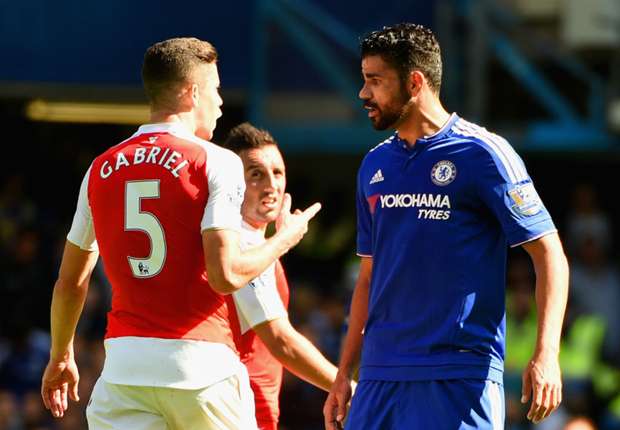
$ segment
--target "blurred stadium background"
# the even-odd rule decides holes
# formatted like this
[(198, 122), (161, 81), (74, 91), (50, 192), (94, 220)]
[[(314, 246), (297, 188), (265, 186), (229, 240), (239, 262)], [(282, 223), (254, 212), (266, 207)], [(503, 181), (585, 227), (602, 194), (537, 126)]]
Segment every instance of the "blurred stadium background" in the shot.
[[(406, 21), (426, 24), (438, 34), (444, 52), (443, 100), (446, 107), (507, 137), (525, 160), (540, 193), (558, 224), (571, 260), (571, 293), (561, 356), (565, 381), (564, 402), (560, 411), (536, 428), (565, 429), (571, 417), (588, 417), (574, 428), (619, 429), (620, 425), (620, 291), (619, 258), (620, 220), (620, 0), (412, 0), (408, 1), (244, 0), (174, 4), (159, 0), (118, 2), (24, 0), (0, 2), (0, 113), (2, 121), (0, 191), (0, 430), (85, 429), (83, 409), (104, 358), (101, 344), (110, 289), (100, 267), (94, 277), (76, 340), (81, 374), (81, 404), (73, 404), (66, 419), (52, 423), (38, 398), (39, 382), (48, 355), (49, 303), (64, 238), (71, 221), (81, 177), (95, 155), (130, 135), (149, 116), (139, 81), (143, 51), (152, 43), (173, 36), (194, 36), (211, 41), (218, 48), (224, 107), (214, 141), (221, 141), (231, 127), (246, 119), (271, 131), (282, 146), (288, 166), (289, 189), (298, 207), (317, 200), (325, 205), (302, 244), (283, 259), (292, 285), (291, 318), (333, 361), (337, 361), (346, 309), (356, 273), (354, 188), (356, 169), (365, 152), (385, 136), (372, 130), (356, 96), (361, 82), (357, 45), (360, 36), (381, 26)], [(507, 429), (530, 429), (520, 402), (520, 375), (534, 343), (533, 274), (529, 261), (521, 251), (511, 251), (507, 284), (508, 355), (506, 363)], [(322, 428), (321, 409), (325, 394), (287, 375), (282, 395), (282, 429), (313, 430)]]

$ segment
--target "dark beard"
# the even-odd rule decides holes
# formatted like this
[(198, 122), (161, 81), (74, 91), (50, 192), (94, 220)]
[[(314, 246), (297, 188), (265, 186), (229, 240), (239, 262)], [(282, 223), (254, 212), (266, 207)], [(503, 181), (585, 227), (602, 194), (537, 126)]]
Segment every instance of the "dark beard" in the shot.
[(379, 114), (375, 117), (371, 119), (372, 124), (374, 129), (380, 131), (386, 130), (390, 128), (395, 124), (396, 124), (401, 117), (404, 109), (404, 104), (398, 109), (391, 109), (383, 111), (379, 110)]
[(409, 98), (404, 88), (402, 88), (398, 95), (398, 101), (382, 109), (373, 104), (372, 106), (378, 110), (378, 115), (371, 119), (372, 124), (374, 129), (380, 131), (386, 130), (395, 127), (406, 114), (408, 105)]

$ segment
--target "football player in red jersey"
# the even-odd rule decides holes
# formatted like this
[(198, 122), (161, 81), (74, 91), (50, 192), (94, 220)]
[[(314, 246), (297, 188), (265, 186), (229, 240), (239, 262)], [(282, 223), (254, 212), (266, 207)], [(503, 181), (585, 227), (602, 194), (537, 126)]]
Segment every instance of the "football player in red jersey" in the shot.
[(96, 384), (86, 412), (90, 429), (256, 429), (253, 401), (246, 370), (236, 354), (224, 295), (239, 290), (300, 241), (320, 205), (315, 204), (303, 212), (290, 213), (290, 195), (278, 217), (278, 232), (258, 247), (242, 250), (240, 246), (241, 208), (245, 187), (242, 162), (234, 153), (209, 142), (221, 111), (216, 51), (210, 43), (193, 38), (174, 38), (155, 44), (146, 51), (142, 71), (144, 86), (151, 105), (151, 123), (140, 127), (134, 135), (95, 158), (82, 182), (74, 219), (67, 240), (51, 307), (51, 357), (42, 379), (42, 400), (54, 417), (62, 417), (68, 406), (68, 398), (78, 401), (78, 372), (74, 358), (73, 339), (95, 261), (100, 253), (113, 294), (105, 341), (106, 358), (102, 374)]
[[(227, 297), (231, 307), (231, 325), (242, 362), (246, 365), (255, 399), (257, 421), (260, 430), (278, 430), (279, 404), (278, 400), (282, 378), (283, 364), (290, 372), (328, 392), (337, 374), (337, 368), (326, 359), (314, 345), (291, 325), (287, 312), (289, 297), (289, 287), (281, 264), (278, 259), (274, 264), (243, 288)], [(238, 154), (243, 162), (246, 186), (245, 196), (241, 211), (243, 219), (242, 241), (247, 247), (256, 246), (264, 242), (266, 229), (269, 224), (277, 220), (285, 196), (286, 178), (285, 165), (276, 141), (268, 132), (258, 129), (246, 122), (231, 130), (224, 146)]]

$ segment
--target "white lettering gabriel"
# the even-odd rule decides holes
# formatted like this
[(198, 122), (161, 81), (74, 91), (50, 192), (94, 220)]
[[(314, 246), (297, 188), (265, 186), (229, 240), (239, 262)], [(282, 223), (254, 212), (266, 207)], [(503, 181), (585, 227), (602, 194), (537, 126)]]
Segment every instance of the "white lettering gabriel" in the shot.
[(113, 173), (124, 167), (133, 165), (146, 164), (156, 164), (161, 166), (172, 174), (175, 178), (179, 178), (179, 171), (189, 165), (189, 161), (183, 159), (183, 154), (176, 151), (172, 151), (168, 148), (160, 155), (161, 149), (162, 148), (155, 146), (151, 148), (138, 148), (136, 149), (132, 160), (121, 152), (117, 153), (115, 161), (111, 162), (107, 160), (102, 164), (99, 172), (102, 179), (106, 179)]

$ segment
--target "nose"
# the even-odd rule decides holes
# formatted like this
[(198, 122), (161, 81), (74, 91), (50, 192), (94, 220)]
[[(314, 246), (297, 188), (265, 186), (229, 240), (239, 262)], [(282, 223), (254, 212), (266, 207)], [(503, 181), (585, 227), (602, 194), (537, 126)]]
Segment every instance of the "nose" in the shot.
[(276, 177), (271, 171), (267, 177), (267, 189), (271, 191), (271, 190), (275, 190), (277, 187), (277, 181)]
[(371, 98), (370, 95), (370, 94), (366, 86), (366, 84), (364, 84), (360, 90), (358, 94), (358, 97), (363, 100), (367, 100)]

